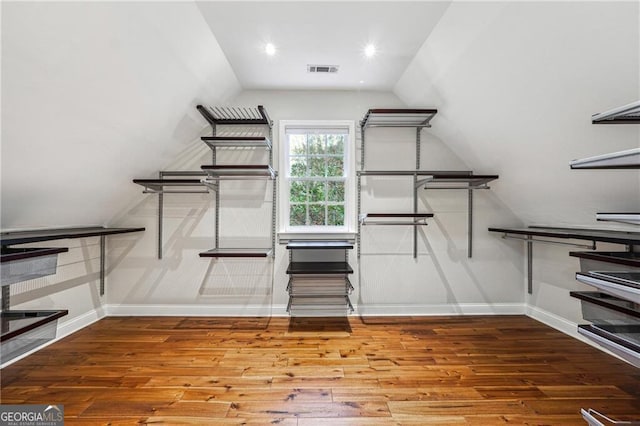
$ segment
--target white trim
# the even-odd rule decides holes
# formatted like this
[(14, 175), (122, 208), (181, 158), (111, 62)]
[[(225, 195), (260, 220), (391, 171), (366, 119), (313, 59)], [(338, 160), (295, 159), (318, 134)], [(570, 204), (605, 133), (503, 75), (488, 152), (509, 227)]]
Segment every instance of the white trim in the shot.
[(244, 304), (206, 305), (184, 305), (162, 304), (145, 305), (131, 304), (106, 305), (107, 311), (109, 316), (200, 316), (213, 317), (236, 316), (271, 316), (275, 317), (288, 316), (286, 309), (286, 305), (276, 305), (258, 304), (248, 305)]
[(582, 341), (587, 341), (579, 335), (577, 331), (578, 324), (568, 320), (555, 314), (532, 305), (526, 305), (526, 315), (540, 322), (566, 334), (572, 337), (574, 337)]
[(494, 304), (484, 303), (464, 303), (462, 304), (435, 304), (431, 305), (417, 304), (405, 305), (407, 304), (395, 304), (373, 305), (356, 306), (355, 311), (358, 315), (367, 316), (412, 316), (467, 315), (521, 315), (525, 314), (525, 305), (522, 303), (498, 303)]
[(107, 315), (103, 307), (99, 307), (91, 311), (87, 312), (68, 321), (57, 324), (56, 337), (47, 342), (0, 365), (0, 369), (12, 364), (62, 339), (67, 336), (88, 326), (107, 316)]
[[(355, 176), (356, 171), (355, 156), (356, 135), (355, 130), (355, 121), (351, 120), (280, 120), (278, 124), (279, 128), (279, 140), (278, 171), (280, 199), (280, 211), (278, 227), (278, 233), (296, 233), (300, 234), (313, 233), (355, 233), (355, 205), (356, 201)], [(348, 128), (348, 141), (345, 151), (345, 160), (344, 164), (346, 177), (345, 184), (345, 225), (340, 227), (292, 227), (288, 226), (289, 212), (289, 182), (287, 174), (287, 167), (288, 139), (286, 133), (287, 127), (303, 127), (319, 128), (326, 127), (331, 129)]]

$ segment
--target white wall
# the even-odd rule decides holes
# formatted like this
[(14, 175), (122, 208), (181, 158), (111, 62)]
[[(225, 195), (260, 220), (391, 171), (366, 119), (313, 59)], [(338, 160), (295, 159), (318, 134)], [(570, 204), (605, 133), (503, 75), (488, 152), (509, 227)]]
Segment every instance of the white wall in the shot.
[[(147, 177), (170, 162), (197, 136), (202, 128), (201, 118), (194, 108), (200, 102), (221, 102), (239, 92), (239, 82), (195, 4), (179, 2), (2, 2), (2, 106), (1, 229), (112, 224), (112, 219), (134, 200), (139, 200), (139, 187), (130, 183), (133, 177)], [(61, 330), (70, 330), (102, 315), (104, 300), (98, 293), (99, 246), (96, 238), (50, 242), (41, 245), (70, 247), (70, 251), (61, 255), (57, 275), (11, 286), (13, 309), (69, 309), (69, 315), (61, 319)], [(118, 256), (124, 255), (139, 238), (138, 234), (107, 237), (111, 266), (118, 265)]]
[[(522, 312), (523, 292), (521, 284), (522, 271), (516, 260), (521, 254), (508, 249), (485, 231), (491, 220), (518, 221), (491, 191), (477, 191), (475, 203), (474, 259), (467, 259), (466, 217), (467, 191), (421, 191), (421, 210), (434, 210), (436, 217), (420, 237), (420, 256), (416, 262), (410, 254), (411, 241), (408, 228), (368, 227), (363, 232), (362, 276), (355, 274), (352, 280), (357, 289), (351, 297), (361, 313), (406, 314), (416, 313), (497, 312)], [(164, 259), (155, 259), (157, 198), (153, 195), (140, 195), (140, 199), (122, 218), (121, 225), (142, 224), (148, 227), (144, 237), (126, 256), (115, 262), (109, 276), (108, 295), (110, 311), (117, 314), (146, 313), (150, 314), (185, 313), (208, 315), (241, 314), (285, 314), (288, 254), (284, 246), (278, 244), (274, 260), (227, 260), (212, 261), (199, 258), (198, 252), (213, 247), (214, 195), (165, 195)], [(281, 91), (245, 91), (229, 104), (243, 106), (264, 105), (275, 123), (274, 144), (278, 148), (278, 120), (328, 119), (359, 120), (370, 107), (403, 107), (402, 102), (392, 94), (379, 92)], [(270, 204), (256, 202), (270, 199), (270, 185), (262, 183), (254, 186), (237, 186), (232, 190), (225, 188), (221, 200), (221, 216), (223, 244), (236, 245), (252, 240), (263, 241), (268, 234)], [(371, 129), (367, 134), (367, 168), (415, 168), (415, 130)], [(411, 196), (411, 182), (379, 180), (363, 182), (363, 207), (372, 211), (404, 211)], [(422, 163), (424, 168), (467, 170), (467, 165), (451, 152), (441, 140), (426, 130), (422, 133), (423, 147)], [(211, 162), (208, 148), (197, 139), (172, 166), (197, 170), (199, 166)], [(233, 160), (257, 160), (246, 153), (236, 152)], [(358, 270), (355, 249), (350, 256), (351, 265)], [(270, 274), (271, 262), (275, 263), (273, 282)], [(439, 124), (437, 116), (433, 123), (435, 129)]]
[(201, 129), (199, 116), (193, 107), (200, 102), (220, 102), (239, 92), (239, 83), (196, 5), (184, 2), (3, 2), (2, 22), (2, 228), (105, 224), (136, 195), (129, 183), (133, 177), (147, 175), (169, 163)]
[[(446, 140), (453, 151), (478, 172), (500, 173), (500, 185), (494, 185), (494, 194), (526, 224), (598, 227), (611, 226), (594, 220), (597, 211), (640, 211), (640, 175), (637, 170), (601, 170), (571, 171), (568, 164), (571, 160), (640, 146), (640, 125), (591, 125), (590, 115), (639, 99), (640, 51), (639, 2), (453, 2), (395, 88), (395, 93), (409, 105), (436, 105), (439, 109), (440, 125), (434, 126), (433, 133)], [(535, 245), (534, 250), (534, 292), (527, 300), (534, 315), (574, 329), (572, 324), (581, 321), (578, 301), (569, 297), (569, 291), (582, 287), (573, 278), (579, 267), (577, 259), (567, 255), (572, 248)], [(500, 242), (502, 251), (522, 252), (521, 243)], [(495, 216), (487, 223), (496, 227), (518, 224)], [(515, 268), (520, 268), (525, 259), (518, 258)]]

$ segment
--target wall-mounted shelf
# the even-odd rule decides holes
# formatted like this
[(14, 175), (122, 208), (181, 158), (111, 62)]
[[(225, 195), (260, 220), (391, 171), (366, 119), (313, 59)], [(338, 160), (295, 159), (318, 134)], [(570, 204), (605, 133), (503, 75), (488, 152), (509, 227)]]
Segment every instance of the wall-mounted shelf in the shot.
[(7, 247), (3, 246), (0, 255), (0, 285), (5, 286), (24, 281), (55, 274), (57, 269), (57, 258), (59, 253), (68, 252), (68, 248), (64, 247), (56, 248), (21, 248)]
[(254, 179), (276, 179), (277, 174), (273, 168), (269, 165), (201, 165), (202, 170), (208, 174), (207, 182), (214, 180), (231, 180)]
[[(627, 266), (631, 267), (640, 268), (640, 253), (631, 251), (627, 251), (625, 252), (570, 252), (569, 256), (580, 258), (582, 263), (582, 259), (589, 261), (602, 262), (608, 264), (614, 264)], [(589, 267), (581, 268), (583, 271), (593, 269)]]
[(628, 150), (605, 154), (571, 161), (570, 164), (571, 169), (636, 169), (640, 168), (640, 147)]
[(271, 256), (273, 252), (271, 248), (265, 248), (261, 249), (255, 248), (219, 248), (215, 249), (212, 249), (205, 252), (198, 253), (200, 257), (218, 258), (254, 258), (267, 257)]
[(590, 271), (587, 273), (576, 273), (576, 279), (585, 284), (592, 286), (605, 293), (632, 301), (632, 302), (640, 304), (640, 272), (620, 272), (598, 271)]
[(620, 338), (618, 335), (623, 334), (634, 335), (640, 339), (640, 326), (617, 326), (613, 325), (597, 327), (592, 325), (578, 325), (578, 333), (599, 344), (639, 368), (640, 368), (640, 345), (632, 343), (629, 340)]
[(344, 240), (291, 240), (286, 244), (286, 249), (291, 250), (291, 249), (302, 250), (315, 250), (320, 249), (324, 250), (335, 249), (344, 250), (349, 249), (353, 249), (354, 245), (352, 242)]
[(198, 105), (196, 107), (201, 114), (212, 126), (221, 125), (267, 125), (271, 127), (272, 123), (264, 107), (258, 104), (257, 108), (251, 107), (246, 107), (210, 106)]
[[(555, 244), (560, 245), (567, 245), (594, 250), (596, 249), (596, 242), (603, 242), (621, 244), (631, 247), (640, 244), (640, 233), (634, 232), (616, 231), (601, 229), (569, 228), (531, 226), (527, 228), (503, 228), (491, 227), (487, 229), (491, 232), (503, 233), (502, 238), (520, 240), (527, 243), (527, 253), (528, 293), (531, 294), (533, 290), (532, 264), (533, 254), (533, 243)], [(573, 239), (578, 240), (591, 241), (591, 246), (587, 246), (565, 241)], [(533, 237), (546, 237), (543, 239)]]
[[(43, 242), (64, 239), (71, 239), (93, 237), (100, 237), (100, 295), (104, 295), (105, 273), (106, 236), (144, 231), (146, 228), (111, 228), (95, 226), (96, 227), (49, 228), (4, 232), (0, 234), (2, 277), (2, 309), (0, 327), (2, 332), (0, 342), (1, 359), (5, 362), (30, 350), (55, 337), (57, 319), (67, 314), (68, 310), (42, 311), (10, 311), (10, 284), (38, 277), (55, 273), (57, 262), (57, 254), (68, 251), (68, 248), (31, 248), (11, 247), (15, 245)], [(25, 267), (29, 268), (36, 267), (36, 276), (29, 270), (14, 274), (10, 270), (12, 265), (16, 265), (21, 269)], [(23, 262), (39, 262), (44, 261), (43, 265), (24, 265)]]
[(227, 148), (231, 147), (250, 148), (257, 148), (262, 147), (271, 150), (272, 148), (272, 143), (270, 139), (266, 137), (244, 137), (222, 136), (205, 136), (200, 139), (208, 146), (213, 149), (216, 148)]
[(632, 103), (619, 107), (614, 108), (601, 113), (595, 114), (592, 115), (592, 124), (627, 124), (640, 123), (640, 100)]
[(437, 109), (369, 109), (360, 123), (362, 128), (375, 127), (430, 127), (430, 122), (437, 113)]
[(346, 274), (353, 274), (353, 270), (347, 262), (290, 262), (286, 272), (287, 274), (306, 275), (312, 274), (317, 275)]
[[(359, 219), (361, 226), (372, 225), (390, 225), (423, 226), (428, 225), (425, 219), (434, 217), (434, 213), (367, 213), (363, 214), (360, 214)], [(399, 219), (405, 219), (403, 220), (397, 220)]]
[(1, 331), (0, 340), (0, 358), (3, 363), (23, 354), (55, 338), (57, 330), (57, 320), (62, 317), (68, 314), (68, 310), (34, 311), (24, 311), (3, 311), (0, 315), (0, 327)]
[(640, 225), (640, 213), (596, 213), (596, 220), (601, 221), (611, 221), (615, 222), (631, 224), (636, 225)]

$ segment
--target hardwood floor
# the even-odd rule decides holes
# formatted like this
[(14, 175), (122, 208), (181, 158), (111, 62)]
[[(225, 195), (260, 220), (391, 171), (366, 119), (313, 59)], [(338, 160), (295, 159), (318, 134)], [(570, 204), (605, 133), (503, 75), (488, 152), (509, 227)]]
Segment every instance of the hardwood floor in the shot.
[(119, 317), (106, 318), (2, 370), (1, 404), (64, 404), (66, 425), (122, 424), (291, 425), (416, 425), (475, 424), (585, 425), (579, 408), (592, 408), (621, 420), (640, 419), (640, 370), (524, 316), (466, 317), (351, 317), (347, 319)]

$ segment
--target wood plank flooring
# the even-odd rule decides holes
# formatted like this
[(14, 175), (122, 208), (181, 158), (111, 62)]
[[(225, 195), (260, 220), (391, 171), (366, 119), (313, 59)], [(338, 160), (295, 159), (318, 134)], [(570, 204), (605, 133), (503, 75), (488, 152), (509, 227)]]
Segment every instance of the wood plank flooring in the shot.
[(525, 316), (350, 318), (346, 319), (123, 317), (106, 318), (6, 368), (1, 371), (1, 404), (64, 404), (66, 425), (185, 424), (226, 425), (458, 425), (584, 425), (579, 409), (592, 408), (620, 420), (640, 420), (640, 370)]

